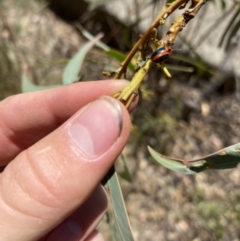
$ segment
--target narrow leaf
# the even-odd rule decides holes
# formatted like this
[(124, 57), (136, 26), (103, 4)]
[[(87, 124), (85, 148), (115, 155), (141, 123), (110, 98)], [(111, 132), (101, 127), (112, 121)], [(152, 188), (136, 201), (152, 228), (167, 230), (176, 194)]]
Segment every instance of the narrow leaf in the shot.
[(86, 55), (88, 52), (96, 43), (103, 35), (102, 34), (98, 34), (96, 37), (81, 47), (76, 55), (70, 60), (65, 68), (63, 73), (63, 77), (62, 81), (64, 85), (70, 84), (75, 82), (78, 81), (79, 77), (79, 72)]
[(227, 42), (225, 47), (226, 51), (228, 49), (233, 38), (238, 32), (238, 31), (240, 27), (240, 18), (238, 21), (233, 27), (230, 33), (229, 34)]
[(30, 80), (27, 75), (27, 67), (25, 67), (22, 72), (21, 81), (21, 92), (25, 93), (28, 92), (38, 91), (50, 89), (55, 88), (60, 86), (62, 85), (58, 85), (42, 86), (33, 84)]
[(221, 6), (222, 10), (225, 10), (226, 9), (226, 5), (225, 0), (221, 0)]
[(115, 237), (117, 241), (134, 241), (132, 234), (131, 229), (126, 210), (122, 194), (120, 185), (118, 180), (117, 173), (114, 171), (113, 175), (111, 177), (108, 181), (106, 185), (106, 187), (109, 193), (111, 202), (112, 203), (113, 211), (115, 219)]
[(150, 147), (148, 145), (148, 149), (152, 157), (159, 163), (165, 167), (176, 172), (184, 174), (196, 174), (196, 172), (192, 171), (189, 169), (187, 167), (183, 162), (176, 160), (173, 159), (169, 157), (164, 156), (160, 154)]
[[(109, 50), (104, 52), (110, 57), (115, 59), (120, 62), (124, 61), (126, 57), (126, 55), (121, 52), (114, 49), (109, 49)], [(135, 69), (134, 65), (130, 62), (128, 66), (128, 69), (133, 72), (135, 71)]]
[[(109, 47), (104, 43), (102, 41), (98, 41), (97, 43), (96, 41), (96, 46), (97, 46), (105, 51), (106, 55), (120, 62), (124, 61), (126, 57), (126, 54), (124, 54), (121, 52), (117, 50), (113, 49)], [(89, 40), (93, 40), (94, 38), (94, 36), (86, 30), (80, 25), (77, 25), (77, 27), (85, 37)], [(135, 71), (135, 69), (134, 65), (130, 62), (128, 66), (128, 69), (133, 72)]]
[(224, 169), (235, 168), (240, 162), (240, 143), (233, 145), (225, 148), (219, 151), (203, 157), (197, 159), (189, 160), (185, 160), (174, 158), (169, 157), (162, 155), (154, 150), (150, 147), (148, 147), (148, 149), (153, 158), (158, 162), (167, 168), (168, 168), (176, 172), (182, 173), (185, 174), (193, 174), (210, 169)]
[[(183, 62), (191, 64), (191, 65), (196, 67), (199, 70), (197, 71), (207, 72), (213, 75), (215, 74), (214, 70), (208, 67), (202, 60), (197, 58), (198, 59), (194, 59), (184, 56), (186, 55), (177, 54), (175, 54), (171, 56), (172, 59), (181, 60)], [(168, 65), (168, 66), (170, 70), (170, 65)]]
[[(95, 35), (94, 37), (90, 32), (85, 29), (80, 25), (78, 23), (77, 28), (80, 30), (84, 37), (91, 41), (95, 39)], [(99, 40), (99, 41), (96, 42), (95, 45), (104, 50), (105, 51), (106, 51), (110, 50), (110, 46), (109, 48), (106, 44)]]
[(226, 37), (229, 32), (229, 31), (233, 25), (233, 24), (239, 15), (240, 13), (240, 7), (238, 7), (235, 14), (233, 16), (229, 23), (225, 29), (223, 33), (219, 43), (219, 47), (220, 47), (222, 46), (224, 41)]
[(124, 169), (124, 171), (120, 173), (119, 174), (120, 177), (129, 182), (132, 182), (132, 177), (128, 168), (127, 163), (125, 159), (123, 154), (121, 154), (121, 158), (123, 163)]

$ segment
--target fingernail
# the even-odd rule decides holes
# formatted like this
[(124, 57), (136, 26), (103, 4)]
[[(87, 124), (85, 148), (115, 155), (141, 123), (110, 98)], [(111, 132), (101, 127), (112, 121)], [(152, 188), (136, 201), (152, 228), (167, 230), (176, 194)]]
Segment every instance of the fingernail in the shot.
[(91, 103), (82, 111), (78, 115), (69, 126), (69, 134), (73, 141), (76, 145), (83, 153), (89, 157), (95, 157), (101, 155), (107, 151), (111, 147), (118, 137), (119, 137), (122, 125), (121, 108), (116, 100), (110, 97), (103, 97)]
[(54, 240), (63, 241), (67, 241), (65, 240), (72, 241), (79, 240), (82, 234), (82, 230), (78, 223), (72, 220), (64, 222), (59, 226), (48, 236), (47, 241), (56, 241)]

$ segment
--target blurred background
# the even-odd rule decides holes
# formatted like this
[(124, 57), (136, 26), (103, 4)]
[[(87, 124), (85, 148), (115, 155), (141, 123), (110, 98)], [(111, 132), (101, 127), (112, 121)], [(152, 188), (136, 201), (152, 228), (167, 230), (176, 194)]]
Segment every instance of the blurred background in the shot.
[[(240, 142), (240, 43), (240, 0), (215, 0), (207, 3), (177, 38), (173, 47), (174, 51), (167, 65), (172, 75), (172, 79), (166, 79), (161, 69), (155, 68), (148, 75), (144, 85), (141, 89), (139, 105), (132, 115), (132, 134), (128, 144), (123, 153), (131, 175), (132, 182), (120, 179), (135, 240), (144, 241), (156, 240), (173, 241), (236, 241), (240, 240), (240, 188), (240, 168), (218, 171), (211, 170), (194, 176), (186, 176), (174, 173), (156, 164), (147, 152), (147, 144), (163, 154), (187, 159), (196, 158), (216, 151), (227, 146)], [(21, 92), (22, 67), (28, 66), (28, 77), (35, 85), (50, 85), (61, 84), (63, 70), (69, 60), (87, 41), (79, 29), (83, 28), (94, 36), (100, 32), (104, 33), (103, 43), (125, 55), (130, 50), (139, 37), (149, 26), (166, 2), (162, 0), (91, 0), (86, 1), (72, 0), (0, 0), (0, 99)], [(82, 81), (107, 79), (101, 75), (103, 70), (116, 70), (121, 63), (98, 48), (93, 48), (86, 57), (80, 73)], [(174, 13), (158, 31), (159, 39), (165, 34), (174, 19), (181, 14), (183, 9)], [(104, 221), (99, 226), (107, 240), (111, 240), (108, 227)], [(117, 166), (119, 173), (123, 171), (121, 160)], [(131, 78), (130, 72), (127, 79)]]

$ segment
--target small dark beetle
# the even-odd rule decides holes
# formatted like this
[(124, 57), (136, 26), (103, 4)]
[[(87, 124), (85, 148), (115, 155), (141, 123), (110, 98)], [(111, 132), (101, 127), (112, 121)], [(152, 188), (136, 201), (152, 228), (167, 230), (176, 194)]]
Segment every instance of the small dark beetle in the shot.
[(163, 62), (169, 59), (170, 55), (171, 55), (173, 50), (172, 49), (172, 48), (168, 46), (169, 47), (162, 47), (158, 49), (152, 53), (151, 58), (152, 62), (161, 64)]

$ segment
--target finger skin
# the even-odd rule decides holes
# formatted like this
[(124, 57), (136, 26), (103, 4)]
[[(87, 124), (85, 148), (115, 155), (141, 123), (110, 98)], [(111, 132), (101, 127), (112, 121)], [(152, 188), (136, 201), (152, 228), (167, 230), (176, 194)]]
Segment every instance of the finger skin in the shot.
[(107, 95), (111, 96), (123, 89), (129, 82), (125, 80), (107, 80), (103, 81), (94, 81), (77, 83), (70, 85), (49, 90), (22, 94), (16, 95), (8, 98), (0, 102), (0, 166), (4, 166), (23, 150), (27, 148), (54, 130), (74, 114), (78, 110), (83, 106), (99, 97), (103, 95)]
[[(88, 235), (90, 236), (85, 240), (83, 241), (104, 241), (104, 239), (101, 233), (99, 233), (96, 229), (95, 231), (90, 234), (92, 235)], [(83, 240), (78, 240), (81, 241)]]
[(62, 223), (45, 237), (40, 241), (66, 241), (85, 240), (85, 238), (90, 236), (92, 237), (99, 236), (94, 230), (99, 222), (102, 218), (107, 208), (107, 197), (103, 187), (98, 186), (91, 196), (88, 199), (85, 203), (72, 214)]
[[(46, 234), (59, 224), (83, 203), (84, 203), (100, 182), (126, 144), (130, 131), (130, 118), (128, 112), (124, 106), (119, 101), (122, 119), (122, 127), (118, 137), (111, 146), (110, 148), (100, 155), (87, 157), (85, 153), (76, 147), (69, 135), (69, 127), (86, 108), (85, 107), (80, 110), (72, 117), (57, 129), (25, 151), (21, 152), (5, 169), (0, 176), (0, 229), (3, 240), (12, 241), (28, 241), (37, 240)], [(118, 102), (112, 98), (108, 97), (109, 102), (116, 104)], [(113, 129), (109, 125), (110, 131), (105, 135), (112, 133)], [(101, 113), (106, 110), (104, 108)]]

